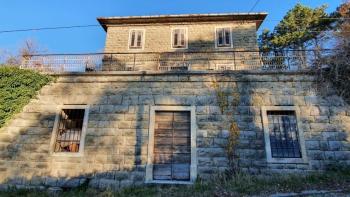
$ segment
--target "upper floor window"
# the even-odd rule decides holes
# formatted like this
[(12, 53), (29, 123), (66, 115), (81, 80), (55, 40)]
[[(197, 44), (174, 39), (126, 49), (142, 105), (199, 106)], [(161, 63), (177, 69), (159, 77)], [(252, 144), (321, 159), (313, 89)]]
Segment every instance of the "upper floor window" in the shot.
[(226, 28), (216, 28), (216, 47), (230, 47), (232, 46), (232, 42), (231, 29), (228, 27), (224, 27)]
[(187, 29), (185, 28), (176, 28), (172, 30), (172, 48), (187, 48)]
[(144, 30), (131, 30), (129, 36), (129, 49), (143, 49), (144, 35)]

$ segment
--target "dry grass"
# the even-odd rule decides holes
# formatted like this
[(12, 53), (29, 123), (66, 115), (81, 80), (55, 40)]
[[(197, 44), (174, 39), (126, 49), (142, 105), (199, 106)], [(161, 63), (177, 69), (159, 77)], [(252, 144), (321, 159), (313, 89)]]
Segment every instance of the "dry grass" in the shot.
[[(162, 196), (170, 197), (174, 196), (179, 197), (192, 196), (196, 197), (217, 196), (229, 197), (230, 196), (246, 196), (253, 195), (266, 196), (270, 194), (284, 192), (299, 192), (305, 190), (333, 190), (340, 189), (350, 193), (350, 169), (342, 169), (344, 170), (331, 171), (324, 173), (315, 173), (304, 176), (300, 175), (274, 175), (268, 176), (264, 175), (249, 175), (241, 173), (236, 174), (234, 177), (228, 177), (225, 175), (219, 175), (209, 182), (205, 182), (198, 180), (194, 185), (179, 185), (175, 186), (163, 185), (152, 185), (126, 188), (116, 192), (109, 189), (102, 191), (89, 188), (85, 185), (77, 188), (64, 191), (60, 196), (66, 197), (77, 196), (124, 197), (122, 196), (141, 197)], [(11, 190), (13, 191), (0, 192), (0, 196), (19, 196), (38, 197), (49, 196), (46, 192), (29, 190)]]

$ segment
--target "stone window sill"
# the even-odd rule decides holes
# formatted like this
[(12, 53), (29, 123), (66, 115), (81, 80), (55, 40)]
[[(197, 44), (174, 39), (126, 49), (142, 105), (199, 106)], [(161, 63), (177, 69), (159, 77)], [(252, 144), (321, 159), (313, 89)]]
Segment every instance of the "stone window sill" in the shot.
[(268, 163), (285, 164), (308, 164), (308, 163), (307, 159), (303, 158), (268, 158), (267, 161)]
[(191, 181), (176, 181), (160, 180), (152, 180), (144, 182), (147, 184), (174, 184), (185, 185), (189, 185), (194, 183)]

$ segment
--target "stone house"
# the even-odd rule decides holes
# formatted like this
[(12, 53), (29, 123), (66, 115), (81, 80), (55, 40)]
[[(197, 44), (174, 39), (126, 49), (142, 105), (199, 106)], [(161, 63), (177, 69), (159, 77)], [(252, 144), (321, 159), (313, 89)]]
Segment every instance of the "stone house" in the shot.
[(42, 88), (37, 96), (10, 122), (0, 131), (0, 180), (2, 187), (12, 186), (45, 187), (49, 186), (74, 187), (88, 181), (90, 186), (101, 188), (117, 188), (148, 183), (183, 184), (193, 183), (199, 176), (204, 179), (230, 168), (230, 157), (244, 173), (290, 173), (323, 170), (332, 165), (350, 165), (350, 108), (340, 97), (331, 94), (321, 98), (314, 85), (316, 79), (310, 71), (301, 66), (302, 62), (296, 57), (265, 57), (258, 52), (256, 33), (267, 13), (237, 13), (233, 14), (213, 14), (119, 17), (97, 18), (107, 33), (104, 54), (32, 56), (24, 62), (22, 67), (45, 71), (57, 77), (56, 81)]

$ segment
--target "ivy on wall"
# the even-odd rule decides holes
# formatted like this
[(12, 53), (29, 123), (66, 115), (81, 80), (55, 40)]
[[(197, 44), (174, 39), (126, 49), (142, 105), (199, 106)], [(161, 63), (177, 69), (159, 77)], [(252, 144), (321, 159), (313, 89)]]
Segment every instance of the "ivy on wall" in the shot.
[(29, 103), (30, 99), (34, 97), (37, 91), (41, 89), (45, 85), (54, 79), (49, 76), (38, 73), (33, 71), (20, 69), (16, 67), (0, 66), (0, 128), (10, 119), (17, 113), (21, 111), (24, 106)]
[(238, 126), (233, 116), (233, 112), (240, 103), (240, 95), (234, 84), (229, 84), (231, 83), (225, 84), (221, 83), (216, 80), (212, 82), (212, 86), (215, 91), (217, 99), (218, 104), (220, 108), (221, 114), (225, 115), (226, 119), (226, 123), (223, 125), (228, 125), (228, 140), (225, 148), (230, 168), (229, 170), (233, 173), (238, 171), (237, 161), (238, 157), (235, 157), (238, 144), (238, 140), (240, 135), (240, 131)]

